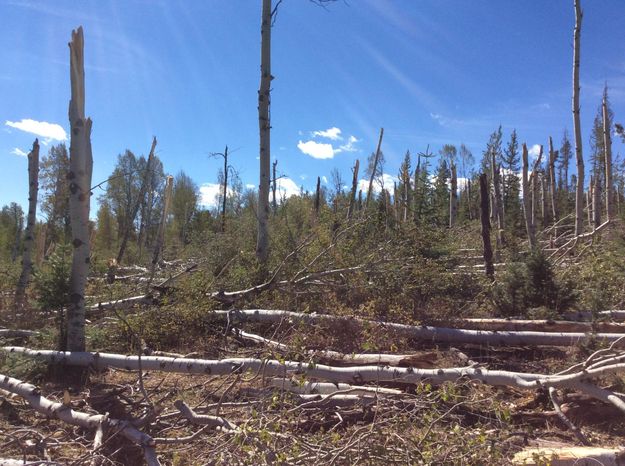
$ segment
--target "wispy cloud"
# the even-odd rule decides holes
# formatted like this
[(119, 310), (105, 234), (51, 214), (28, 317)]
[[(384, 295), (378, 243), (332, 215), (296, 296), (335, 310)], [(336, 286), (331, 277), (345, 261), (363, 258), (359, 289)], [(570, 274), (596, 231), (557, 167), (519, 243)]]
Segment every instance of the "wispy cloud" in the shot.
[(341, 132), (342, 134), (341, 128), (333, 127), (326, 130), (317, 131), (313, 131), (312, 134), (313, 137), (321, 137), (326, 138), (332, 140), (342, 140)]
[(6, 120), (5, 125), (43, 138), (43, 143), (46, 144), (53, 140), (60, 141), (67, 141), (67, 135), (63, 127), (57, 124), (42, 121), (38, 121), (31, 119), (23, 119), (16, 122)]
[(11, 154), (22, 157), (27, 157), (28, 154), (20, 149), (18, 148), (14, 148), (11, 152)]
[[(396, 177), (387, 173), (382, 174), (382, 176), (375, 177), (372, 189), (373, 193), (377, 194), (381, 193), (382, 187), (387, 190), (392, 190), (394, 183), (400, 180)], [(360, 179), (358, 182), (358, 189), (362, 190), (363, 194), (366, 194), (369, 188), (369, 179)]]
[(539, 155), (541, 147), (541, 145), (539, 144), (534, 144), (528, 149), (528, 153), (529, 157), (532, 161), (535, 161)]
[(356, 143), (361, 141), (352, 135), (350, 135), (347, 143), (340, 146), (338, 150), (339, 152), (341, 151), (350, 152), (354, 152), (358, 150), (355, 146)]

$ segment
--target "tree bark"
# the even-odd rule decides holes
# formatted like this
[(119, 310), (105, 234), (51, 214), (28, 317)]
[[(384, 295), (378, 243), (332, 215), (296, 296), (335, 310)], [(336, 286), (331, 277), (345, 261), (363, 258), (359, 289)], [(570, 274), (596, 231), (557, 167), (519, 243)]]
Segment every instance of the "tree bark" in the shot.
[(490, 237), (489, 203), (489, 196), (488, 183), (486, 174), (480, 174), (480, 200), (481, 222), (481, 231), (483, 246), (483, 253), (485, 265), (485, 270), (486, 274), (489, 278), (494, 279), (494, 274), (493, 255)]
[(320, 207), (320, 177), (317, 177), (316, 189), (314, 201), (314, 206), (315, 216), (318, 216)]
[(503, 212), (501, 206), (501, 189), (498, 165), (494, 151), (491, 155), (491, 170), (493, 185), (493, 205), (492, 207), (494, 219), (497, 223), (496, 239), (498, 255), (503, 245), (503, 240), (502, 233), (504, 229), (504, 223)]
[(582, 20), (581, 0), (574, 0), (575, 17), (574, 38), (573, 75), (573, 87), (572, 108), (574, 128), (575, 149), (577, 168), (577, 176), (575, 214), (575, 235), (578, 236), (582, 234), (584, 229), (583, 226), (584, 179), (585, 174), (582, 147), (582, 139), (580, 117), (580, 105), (579, 101), (580, 97), (579, 72), (580, 64), (580, 44)]
[(151, 264), (150, 273), (150, 282), (153, 277), (156, 265), (158, 262), (161, 251), (164, 241), (164, 234), (170, 207), (173, 191), (173, 176), (168, 176), (166, 182), (163, 204), (163, 209), (160, 221)]
[(350, 200), (347, 214), (347, 218), (349, 221), (352, 217), (356, 200), (356, 194), (358, 183), (359, 161), (357, 158), (354, 166), (352, 170), (353, 174), (352, 184), (352, 188), (350, 194)]
[(598, 173), (594, 178), (592, 201), (593, 207), (593, 219), (592, 230), (596, 229), (601, 223), (601, 209), (602, 205), (601, 186), (601, 178), (600, 173)]
[(70, 299), (67, 312), (67, 349), (71, 351), (85, 351), (85, 301), (84, 294), (90, 262), (89, 225), (90, 195), (93, 162), (90, 137), (92, 125), (91, 118), (85, 118), (84, 50), (84, 42), (82, 26), (76, 30), (72, 31), (72, 38), (69, 44), (70, 57), (71, 98), (69, 106), (69, 118), (71, 131), (70, 142), (70, 169), (68, 175), (70, 196), (69, 203), (71, 222), (73, 253), (72, 266), (70, 278)]
[(35, 139), (32, 149), (28, 155), (29, 193), (29, 205), (22, 258), (22, 270), (17, 285), (15, 295), (15, 307), (16, 311), (20, 310), (24, 307), (25, 291), (31, 275), (33, 265), (32, 260), (32, 254), (34, 243), (34, 236), (36, 220), (36, 214), (38, 190), (39, 162), (39, 146), (38, 139)]
[[(555, 168), (555, 164), (557, 156), (557, 152), (553, 148), (552, 138), (550, 135), (549, 140), (549, 176), (550, 174), (551, 211), (552, 219), (554, 223), (558, 223), (557, 204), (556, 176)], [(557, 227), (554, 231), (555, 238), (557, 235)]]
[(455, 226), (458, 206), (457, 177), (456, 165), (453, 162), (451, 165), (451, 180), (450, 203), (450, 214), (449, 227), (452, 228)]
[(266, 264), (269, 256), (269, 234), (268, 227), (269, 209), (270, 167), (270, 90), (272, 77), (271, 72), (271, 44), (272, 0), (263, 0), (262, 5), (261, 40), (261, 73), (260, 86), (258, 94), (259, 130), (260, 138), (260, 173), (258, 203), (258, 224), (256, 256), (261, 265)]
[(121, 264), (126, 248), (132, 226), (137, 215), (146, 193), (154, 156), (154, 152), (157, 142), (156, 137), (153, 137), (151, 148), (147, 160), (145, 170), (139, 192), (136, 200), (129, 213), (129, 217), (126, 222), (126, 227), (122, 239), (119, 251), (116, 259), (117, 264)]
[(613, 187), (612, 164), (611, 138), (606, 98), (604, 97), (602, 104), (603, 130), (605, 164), (605, 177), (606, 183), (605, 190), (606, 220), (610, 220), (614, 217), (613, 206)]
[(382, 139), (383, 139), (384, 128), (381, 128), (380, 131), (379, 139), (375, 155), (374, 163), (371, 175), (370, 177), (368, 190), (365, 205), (365, 210), (368, 209), (372, 193), (373, 183), (377, 169), (378, 160), (381, 148)]
[[(221, 232), (223, 233), (225, 232), (226, 212), (227, 199), (228, 177), (228, 146), (226, 146), (223, 156), (224, 160), (224, 167), (223, 171), (224, 175), (224, 180), (222, 189), (223, 191), (222, 209), (221, 216)], [(275, 179), (274, 181), (274, 204), (275, 202)], [(275, 176), (275, 165), (274, 167), (274, 178)]]
[(277, 200), (276, 196), (277, 192), (277, 185), (276, 168), (278, 161), (279, 160), (275, 160), (272, 164), (272, 207), (274, 214), (276, 213), (277, 209)]

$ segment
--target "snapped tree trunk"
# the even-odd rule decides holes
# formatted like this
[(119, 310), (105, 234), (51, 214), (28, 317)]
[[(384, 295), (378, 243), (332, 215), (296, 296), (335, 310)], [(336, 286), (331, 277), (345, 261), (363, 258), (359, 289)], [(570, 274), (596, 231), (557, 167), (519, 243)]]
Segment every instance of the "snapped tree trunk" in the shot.
[(528, 239), (530, 249), (534, 249), (536, 247), (535, 228), (533, 222), (533, 216), (531, 210), (531, 196), (529, 187), (528, 174), (529, 163), (528, 158), (528, 152), (526, 144), (523, 142), (522, 151), (522, 179), (523, 201), (523, 208)]
[(449, 227), (452, 228), (455, 226), (458, 206), (457, 177), (456, 165), (453, 162), (451, 165), (451, 180), (450, 203), (450, 214)]
[(373, 169), (370, 177), (367, 195), (365, 205), (365, 210), (368, 209), (372, 193), (373, 183), (377, 170), (377, 165), (378, 163), (382, 140), (383, 138), (384, 128), (381, 128), (380, 131), (379, 139), (375, 155)]
[(582, 139), (580, 117), (580, 105), (579, 101), (580, 97), (579, 77), (580, 59), (580, 44), (582, 20), (582, 14), (580, 0), (574, 0), (575, 17), (574, 38), (573, 75), (573, 87), (572, 108), (574, 124), (574, 131), (575, 147), (577, 170), (577, 176), (575, 212), (575, 235), (578, 236), (583, 233), (583, 224), (584, 180), (584, 164), (582, 148)]
[(122, 259), (124, 255), (132, 226), (145, 196), (147, 189), (154, 158), (154, 152), (157, 142), (156, 137), (153, 137), (153, 140), (146, 164), (145, 170), (139, 192), (136, 200), (129, 213), (129, 217), (126, 222), (126, 226), (123, 235), (119, 251), (116, 259), (117, 264), (121, 264)]
[(481, 232), (483, 244), (483, 254), (486, 274), (489, 278), (494, 279), (494, 275), (493, 254), (490, 237), (489, 201), (489, 196), (488, 183), (486, 174), (480, 174), (480, 201), (481, 223)]
[(547, 186), (548, 186), (546, 175), (541, 176), (541, 207), (542, 225), (544, 229), (550, 222), (550, 213), (548, 205), (548, 190)]
[(605, 178), (606, 182), (605, 191), (606, 219), (608, 221), (612, 219), (614, 215), (613, 208), (613, 187), (612, 164), (611, 141), (609, 120), (608, 117), (607, 104), (605, 96), (602, 102), (603, 130), (605, 165)]
[[(229, 172), (228, 163), (228, 146), (226, 146), (223, 156), (224, 160), (224, 167), (223, 172), (224, 174), (222, 190), (223, 194), (222, 206), (221, 219), (221, 232), (223, 233), (225, 232), (226, 214), (227, 197), (228, 181), (228, 170)], [(274, 203), (275, 201), (275, 183), (274, 185)], [(275, 175), (275, 166), (274, 168), (274, 177)]]
[(36, 221), (36, 213), (38, 189), (39, 163), (39, 146), (38, 139), (35, 139), (32, 149), (28, 155), (29, 193), (29, 205), (22, 257), (22, 270), (17, 285), (15, 295), (15, 309), (18, 310), (24, 307), (25, 291), (29, 281), (32, 270), (32, 254), (34, 243), (34, 233)]
[(320, 207), (320, 177), (317, 177), (316, 190), (314, 202), (314, 206), (315, 216), (318, 216)]
[(594, 179), (593, 191), (592, 195), (593, 213), (593, 224), (592, 226), (593, 230), (598, 227), (601, 223), (601, 198), (602, 200), (601, 191), (601, 178), (600, 173), (597, 173)]
[[(558, 153), (553, 148), (553, 144), (551, 136), (549, 138), (549, 170), (551, 210), (552, 222), (553, 220), (554, 224), (558, 222), (557, 205), (556, 175), (555, 168), (555, 164), (557, 157)], [(554, 232), (555, 237), (557, 237), (557, 227)]]
[(356, 194), (358, 183), (359, 161), (357, 158), (354, 166), (352, 170), (353, 173), (352, 186), (350, 194), (350, 200), (347, 215), (348, 221), (352, 217), (356, 201)]
[(163, 209), (160, 221), (151, 264), (150, 281), (154, 274), (155, 268), (159, 258), (164, 241), (164, 233), (171, 202), (173, 191), (173, 176), (168, 176), (166, 182), (164, 199), (163, 204)]
[(272, 77), (271, 72), (271, 38), (272, 0), (263, 0), (262, 5), (261, 40), (261, 73), (260, 86), (258, 94), (259, 132), (260, 140), (260, 171), (257, 220), (258, 228), (257, 235), (256, 256), (261, 265), (265, 264), (269, 256), (269, 235), (268, 226), (269, 210), (270, 164), (270, 91)]
[(80, 26), (77, 30), (72, 31), (72, 37), (69, 44), (70, 52), (70, 64), (71, 98), (69, 106), (69, 119), (71, 132), (70, 141), (70, 169), (67, 175), (69, 182), (69, 199), (73, 252), (72, 266), (70, 278), (70, 299), (67, 312), (67, 350), (72, 351), (85, 351), (85, 303), (84, 292), (90, 265), (89, 222), (92, 171), (93, 163), (90, 137), (92, 125), (91, 118), (85, 118), (84, 48), (83, 30)]

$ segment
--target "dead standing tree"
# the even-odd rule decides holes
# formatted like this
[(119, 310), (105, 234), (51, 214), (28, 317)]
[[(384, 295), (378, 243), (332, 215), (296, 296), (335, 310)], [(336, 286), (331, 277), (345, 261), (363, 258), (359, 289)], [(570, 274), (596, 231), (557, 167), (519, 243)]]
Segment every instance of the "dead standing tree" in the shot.
[(357, 159), (353, 168), (352, 169), (353, 175), (351, 192), (350, 193), (350, 198), (348, 210), (347, 214), (347, 218), (349, 221), (352, 217), (356, 201), (356, 193), (358, 185), (359, 159)]
[(380, 131), (379, 139), (375, 155), (373, 167), (369, 183), (365, 205), (365, 210), (367, 210), (369, 206), (372, 193), (373, 186), (373, 182), (376, 176), (377, 168), (381, 147), (384, 132), (384, 128), (381, 128)]
[(155, 272), (155, 268), (159, 258), (164, 241), (164, 233), (171, 202), (173, 191), (173, 176), (168, 176), (166, 182), (163, 204), (163, 209), (160, 222), (151, 264), (150, 278), (148, 285), (150, 284)]
[(458, 206), (457, 180), (457, 172), (455, 163), (451, 162), (451, 179), (450, 204), (450, 208), (449, 227), (452, 228), (455, 226), (456, 219)]
[(33, 147), (28, 156), (29, 190), (29, 205), (22, 257), (22, 270), (17, 285), (15, 295), (15, 307), (16, 311), (22, 309), (24, 305), (25, 291), (29, 281), (32, 270), (32, 253), (34, 242), (34, 234), (36, 219), (36, 215), (38, 188), (39, 164), (39, 145), (38, 138), (34, 140)]
[(147, 190), (154, 159), (154, 153), (157, 142), (156, 137), (153, 137), (151, 148), (148, 157), (139, 192), (137, 197), (129, 213), (129, 216), (127, 220), (120, 247), (116, 260), (117, 264), (121, 264), (127, 245), (131, 230), (144, 198)]
[(535, 227), (533, 220), (530, 192), (530, 185), (528, 179), (528, 152), (527, 145), (523, 142), (522, 149), (522, 180), (523, 202), (523, 209), (529, 245), (532, 250), (536, 247)]
[(221, 220), (220, 227), (222, 233), (225, 232), (226, 212), (227, 201), (228, 183), (228, 178), (230, 170), (234, 169), (228, 165), (228, 146), (226, 146), (223, 153), (214, 153), (210, 154), (211, 157), (220, 156), (224, 159), (223, 176), (223, 181), (221, 185), (222, 196), (221, 215)]
[(577, 167), (577, 176), (575, 212), (575, 236), (580, 236), (583, 232), (584, 174), (584, 164), (582, 148), (582, 141), (580, 117), (580, 109), (579, 96), (580, 92), (579, 79), (580, 57), (580, 44), (582, 20), (583, 13), (581, 9), (580, 0), (574, 0), (575, 17), (574, 38), (573, 75), (573, 86), (572, 109), (574, 124), (574, 130), (575, 148)]
[(481, 232), (483, 244), (483, 254), (486, 274), (489, 278), (494, 279), (494, 275), (493, 254), (490, 237), (489, 201), (489, 196), (488, 183), (486, 174), (480, 174), (480, 204), (481, 226)]
[(69, 44), (70, 52), (70, 64), (71, 98), (69, 106), (69, 118), (71, 131), (70, 142), (70, 168), (68, 175), (70, 195), (69, 199), (73, 252), (72, 266), (70, 278), (70, 300), (67, 313), (67, 350), (72, 351), (85, 351), (85, 299), (84, 294), (90, 262), (89, 221), (92, 170), (93, 164), (90, 136), (92, 125), (91, 119), (85, 117), (84, 49), (83, 29), (80, 27), (72, 32), (72, 37)]
[(614, 212), (613, 211), (613, 186), (612, 165), (611, 142), (610, 130), (607, 105), (605, 94), (602, 103), (603, 135), (604, 142), (605, 170), (605, 178), (606, 182), (605, 191), (606, 217), (606, 221), (613, 219)]

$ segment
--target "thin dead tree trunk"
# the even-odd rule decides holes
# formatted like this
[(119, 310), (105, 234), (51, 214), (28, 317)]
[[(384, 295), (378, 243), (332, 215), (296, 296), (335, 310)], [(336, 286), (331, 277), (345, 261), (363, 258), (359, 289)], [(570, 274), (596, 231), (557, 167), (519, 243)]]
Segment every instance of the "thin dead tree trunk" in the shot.
[(498, 165), (494, 151), (491, 155), (491, 170), (493, 185), (493, 203), (492, 210), (494, 219), (497, 223), (496, 239), (497, 245), (497, 254), (501, 251), (503, 244), (503, 238), (502, 234), (504, 229), (504, 224), (503, 213), (501, 207), (501, 191)]
[[(558, 221), (557, 206), (557, 197), (556, 180), (555, 163), (558, 155), (557, 151), (554, 151), (553, 146), (552, 138), (550, 135), (549, 140), (549, 165), (551, 202), (551, 213), (553, 222), (555, 225)], [(554, 234), (556, 238), (557, 236), (558, 228), (554, 228)]]
[(582, 139), (580, 117), (580, 107), (579, 98), (580, 92), (579, 79), (580, 57), (580, 44), (582, 20), (581, 0), (574, 0), (575, 17), (574, 40), (573, 73), (573, 86), (572, 109), (574, 124), (574, 133), (577, 170), (576, 202), (575, 207), (575, 235), (578, 236), (583, 233), (583, 205), (584, 183), (584, 164), (582, 148)]
[(481, 222), (481, 232), (483, 244), (483, 252), (486, 274), (489, 278), (494, 279), (494, 275), (493, 254), (490, 237), (489, 201), (489, 196), (488, 183), (486, 174), (480, 174), (480, 200)]
[(278, 160), (274, 160), (272, 164), (272, 209), (274, 214), (276, 213), (277, 209), (277, 200), (276, 196), (277, 190), (277, 184), (276, 167), (278, 163)]
[(605, 178), (606, 182), (605, 191), (606, 219), (608, 222), (614, 217), (613, 207), (613, 186), (612, 165), (611, 140), (608, 113), (606, 100), (604, 95), (602, 103), (603, 131), (605, 163)]
[(547, 180), (546, 174), (541, 177), (541, 206), (542, 224), (543, 228), (546, 228), (550, 222), (550, 214), (548, 206), (548, 195)]
[(591, 174), (590, 184), (588, 191), (586, 191), (587, 218), (589, 228), (592, 229), (593, 222), (592, 219), (594, 218), (593, 213), (592, 198), (593, 200), (593, 188), (594, 180)]
[(320, 207), (320, 177), (317, 177), (316, 190), (314, 202), (314, 208), (315, 216), (318, 216)]
[(471, 180), (467, 178), (467, 187), (466, 191), (467, 191), (466, 197), (467, 207), (469, 218), (469, 220), (473, 220), (473, 212), (471, 198)]
[(17, 285), (15, 295), (15, 307), (16, 311), (22, 309), (24, 305), (25, 291), (29, 281), (32, 270), (32, 252), (34, 244), (34, 233), (36, 221), (36, 215), (38, 188), (39, 164), (39, 146), (38, 139), (35, 139), (32, 149), (28, 155), (29, 191), (29, 206), (25, 233), (24, 244), (22, 259), (22, 270)]
[(529, 166), (527, 145), (523, 142), (522, 151), (522, 179), (523, 201), (523, 208), (529, 245), (532, 250), (536, 247), (535, 229), (534, 228), (531, 210), (530, 194), (529, 190), (528, 171)]
[(379, 139), (375, 155), (374, 163), (370, 179), (365, 205), (365, 210), (367, 210), (369, 206), (372, 193), (373, 183), (377, 171), (377, 167), (381, 146), (382, 140), (383, 138), (384, 128), (381, 128), (380, 131)]
[(145, 170), (139, 192), (136, 200), (129, 213), (129, 216), (127, 220), (120, 247), (116, 260), (117, 264), (121, 264), (127, 245), (131, 229), (147, 190), (149, 180), (154, 158), (154, 152), (157, 142), (156, 137), (153, 137), (153, 140), (146, 164)]
[(347, 219), (350, 220), (353, 214), (355, 204), (356, 200), (356, 194), (358, 183), (359, 161), (357, 158), (354, 166), (352, 170), (353, 174), (352, 184), (352, 188), (350, 194), (350, 200), (347, 215)]
[(449, 227), (452, 228), (455, 226), (458, 206), (457, 177), (456, 165), (453, 162), (451, 165), (451, 176), (450, 207), (450, 214)]
[(270, 170), (270, 90), (272, 77), (271, 70), (271, 44), (272, 0), (263, 0), (262, 7), (261, 38), (261, 73), (260, 86), (258, 94), (259, 130), (260, 140), (260, 173), (258, 203), (258, 225), (256, 255), (260, 265), (266, 264), (269, 256), (269, 233), (268, 228), (269, 206)]
[[(228, 146), (226, 146), (224, 152), (223, 156), (224, 160), (224, 167), (223, 171), (224, 175), (224, 180), (222, 189), (223, 191), (222, 209), (221, 216), (221, 232), (223, 233), (225, 232), (226, 214), (227, 197), (228, 181), (228, 174), (229, 170), (228, 163)], [(275, 179), (274, 181), (274, 204), (275, 202)], [(275, 176), (275, 165), (274, 167), (274, 178)]]
[(67, 350), (72, 351), (85, 351), (85, 300), (84, 295), (90, 260), (89, 235), (89, 218), (93, 159), (90, 139), (92, 124), (91, 118), (85, 118), (84, 48), (83, 30), (80, 26), (77, 30), (72, 31), (72, 37), (69, 44), (70, 56), (71, 99), (69, 106), (69, 118), (71, 131), (70, 144), (70, 169), (67, 175), (69, 182), (69, 204), (71, 223), (73, 254), (70, 282), (70, 299), (67, 312)]
[(150, 279), (150, 283), (154, 274), (155, 268), (159, 258), (164, 241), (164, 233), (172, 197), (173, 191), (173, 176), (168, 176), (166, 182), (163, 204), (163, 209), (160, 221), (151, 264)]
[(593, 210), (593, 230), (598, 227), (601, 223), (601, 198), (602, 200), (601, 191), (601, 177), (599, 171), (594, 178), (593, 194), (592, 198)]

